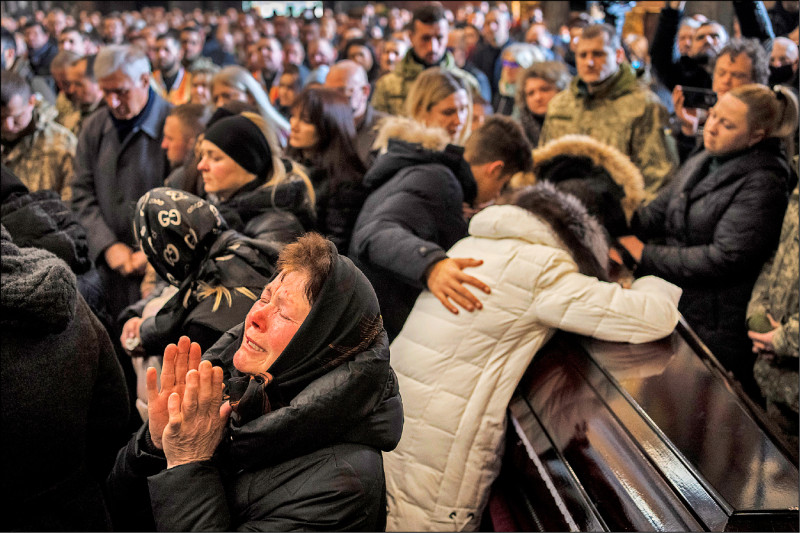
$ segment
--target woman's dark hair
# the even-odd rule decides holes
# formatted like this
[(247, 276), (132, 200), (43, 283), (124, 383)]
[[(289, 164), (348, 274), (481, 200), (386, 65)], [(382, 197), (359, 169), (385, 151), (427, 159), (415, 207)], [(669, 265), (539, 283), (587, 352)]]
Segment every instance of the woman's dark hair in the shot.
[[(356, 181), (360, 182), (366, 170), (356, 151), (354, 141), (356, 134), (352, 112), (348, 99), (337, 91), (318, 87), (302, 90), (292, 107), (293, 113), (298, 111), (300, 119), (315, 126), (319, 143), (312, 149), (311, 162), (314, 167), (323, 170), (330, 180), (333, 189), (340, 183)], [(292, 159), (302, 160), (302, 152), (289, 146), (287, 153)]]
[(340, 60), (344, 60), (348, 59), (349, 49), (353, 46), (361, 46), (366, 48), (369, 52), (372, 58), (372, 68), (367, 72), (367, 76), (370, 83), (380, 76), (380, 71), (379, 60), (372, 46), (366, 38), (353, 38), (346, 42), (343, 48), (340, 56)]

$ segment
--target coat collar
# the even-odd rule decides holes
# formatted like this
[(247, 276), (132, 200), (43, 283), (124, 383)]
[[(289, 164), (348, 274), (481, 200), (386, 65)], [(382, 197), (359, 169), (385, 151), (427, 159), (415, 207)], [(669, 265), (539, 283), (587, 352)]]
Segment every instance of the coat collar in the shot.
[(734, 157), (728, 159), (711, 172), (707, 173), (712, 156), (705, 150), (687, 162), (689, 174), (681, 187), (690, 200), (694, 200), (739, 179), (745, 174), (757, 169), (771, 169), (788, 174), (788, 167), (774, 151), (776, 147), (773, 139), (768, 139)]

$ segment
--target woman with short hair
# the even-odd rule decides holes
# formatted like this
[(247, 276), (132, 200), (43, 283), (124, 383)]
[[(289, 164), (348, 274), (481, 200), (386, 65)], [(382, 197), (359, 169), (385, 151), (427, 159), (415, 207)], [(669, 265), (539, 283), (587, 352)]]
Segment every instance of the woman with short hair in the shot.
[(307, 234), (282, 250), (275, 278), (265, 287), (243, 323), (227, 332), (201, 359), (201, 347), (185, 336), (164, 351), (164, 368), (159, 381), (153, 368), (148, 374), (149, 419), (120, 453), (109, 481), (109, 492), (117, 503), (133, 507), (162, 531), (232, 530), (348, 530), (381, 531), (385, 528), (386, 506), (382, 451), (390, 451), (398, 442), (402, 429), (402, 406), (395, 376), (389, 364), (388, 342), (373, 289), (362, 273), (319, 234)]

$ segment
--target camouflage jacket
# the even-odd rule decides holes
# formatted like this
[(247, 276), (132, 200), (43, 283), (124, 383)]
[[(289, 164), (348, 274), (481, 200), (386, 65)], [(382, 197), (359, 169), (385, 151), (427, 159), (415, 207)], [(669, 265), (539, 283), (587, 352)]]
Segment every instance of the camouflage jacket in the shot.
[(56, 122), (62, 125), (76, 135), (78, 134), (74, 129), (80, 121), (80, 111), (69, 99), (64, 92), (60, 92), (56, 98), (55, 107), (57, 113)]
[(615, 147), (630, 158), (644, 176), (646, 202), (654, 198), (658, 190), (668, 182), (678, 164), (677, 146), (667, 136), (668, 113), (655, 94), (638, 84), (635, 73), (629, 65), (622, 63), (617, 74), (613, 75), (590, 94), (585, 84), (576, 76), (567, 89), (557, 94), (550, 102), (539, 141), (539, 146), (543, 146), (552, 140), (567, 134), (584, 134)]
[[(374, 109), (397, 116), (404, 115), (404, 108), (405, 100), (411, 86), (416, 79), (427, 67), (416, 60), (410, 49), (392, 73), (388, 73), (377, 80), (371, 102)], [(473, 90), (473, 94), (480, 94), (480, 89), (477, 80), (469, 73), (457, 67), (451, 53), (447, 52), (439, 67), (459, 75)]]
[(765, 265), (756, 283), (747, 311), (748, 322), (753, 317), (770, 313), (781, 325), (774, 334), (772, 342), (777, 357), (771, 358), (759, 356), (754, 367), (754, 374), (765, 398), (773, 402), (785, 404), (796, 412), (798, 411), (798, 339), (799, 334), (798, 321), (800, 302), (798, 286), (800, 278), (800, 247), (798, 211), (799, 189), (796, 187), (791, 195), (782, 228), (779, 246), (772, 260)]
[(71, 185), (74, 175), (73, 165), (77, 144), (76, 136), (55, 121), (56, 112), (54, 107), (44, 102), (37, 102), (34, 112), (35, 130), (10, 148), (3, 146), (2, 153), (2, 161), (28, 188), (32, 192), (40, 190), (53, 190), (59, 193), (63, 201), (68, 202), (72, 197)]

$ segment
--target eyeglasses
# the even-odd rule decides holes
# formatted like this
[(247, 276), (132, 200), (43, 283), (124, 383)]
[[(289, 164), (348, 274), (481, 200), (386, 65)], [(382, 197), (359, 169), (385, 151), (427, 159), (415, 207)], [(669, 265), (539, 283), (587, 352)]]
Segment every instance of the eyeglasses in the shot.
[(505, 60), (506, 59), (502, 60), (502, 66), (504, 67), (513, 68), (517, 68), (521, 66), (516, 62), (514, 61)]

